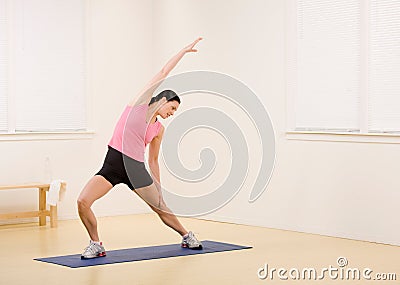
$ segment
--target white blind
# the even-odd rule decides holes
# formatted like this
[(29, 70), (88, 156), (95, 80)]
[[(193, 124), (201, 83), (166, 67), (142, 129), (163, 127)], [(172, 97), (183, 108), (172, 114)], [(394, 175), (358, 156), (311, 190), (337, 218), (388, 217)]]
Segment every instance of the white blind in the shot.
[(69, 130), (80, 130), (86, 128), (84, 85), (85, 73), (84, 63), (85, 59), (84, 48), (84, 0), (13, 0), (15, 7), (15, 81), (16, 131), (46, 131)]
[(400, 0), (371, 0), (370, 11), (370, 57), (369, 55), (370, 77), (369, 82), (370, 86), (368, 104), (369, 121), (368, 123), (370, 132), (400, 132)]
[(295, 129), (300, 130), (308, 129), (319, 130), (359, 130), (360, 67), (360, 40), (361, 36), (360, 29), (360, 0), (297, 0), (297, 38), (296, 43), (297, 51), (294, 69), (296, 73), (295, 86)]
[(8, 129), (8, 100), (7, 102), (8, 94), (8, 45), (8, 24), (7, 9), (6, 0), (0, 0), (0, 132), (6, 132)]

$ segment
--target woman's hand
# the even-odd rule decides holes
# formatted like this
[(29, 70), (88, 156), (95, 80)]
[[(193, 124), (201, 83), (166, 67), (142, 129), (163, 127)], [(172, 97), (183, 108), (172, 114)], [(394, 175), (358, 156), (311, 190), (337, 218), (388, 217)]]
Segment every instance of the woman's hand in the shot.
[(184, 48), (183, 49), (183, 50), (185, 53), (190, 52), (197, 52), (197, 49), (193, 49), (196, 44), (201, 40), (204, 38), (200, 37), (195, 40), (195, 41)]

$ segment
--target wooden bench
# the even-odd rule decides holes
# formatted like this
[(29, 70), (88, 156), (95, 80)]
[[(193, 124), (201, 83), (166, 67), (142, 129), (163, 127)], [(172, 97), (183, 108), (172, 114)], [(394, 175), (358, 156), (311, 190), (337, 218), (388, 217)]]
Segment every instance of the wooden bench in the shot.
[[(49, 216), (50, 218), (50, 227), (57, 227), (57, 206), (50, 206), (49, 210), (46, 209), (46, 191), (49, 191), (50, 187), (50, 184), (23, 184), (19, 185), (10, 185), (0, 186), (0, 190), (24, 189), (28, 188), (33, 189), (39, 189), (39, 211), (21, 212), (14, 213), (0, 214), (0, 219), (13, 219), (24, 218), (39, 217), (39, 226), (43, 226), (46, 225), (46, 217)], [(62, 183), (60, 187), (65, 187), (67, 183)]]

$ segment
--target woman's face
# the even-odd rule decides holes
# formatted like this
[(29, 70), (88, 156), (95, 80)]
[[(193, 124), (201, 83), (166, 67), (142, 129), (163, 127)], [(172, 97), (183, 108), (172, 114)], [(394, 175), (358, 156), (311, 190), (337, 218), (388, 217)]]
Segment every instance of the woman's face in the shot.
[(175, 111), (178, 109), (179, 105), (179, 103), (178, 102), (174, 100), (175, 101), (169, 101), (162, 106), (158, 111), (158, 115), (159, 115), (164, 119), (168, 118), (170, 116), (174, 115)]

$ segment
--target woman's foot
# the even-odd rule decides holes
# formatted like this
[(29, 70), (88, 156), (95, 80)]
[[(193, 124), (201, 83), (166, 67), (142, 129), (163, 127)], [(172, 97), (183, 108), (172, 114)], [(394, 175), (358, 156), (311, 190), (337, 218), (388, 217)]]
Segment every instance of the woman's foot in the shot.
[(98, 257), (102, 257), (106, 256), (105, 248), (103, 247), (102, 242), (96, 242), (90, 241), (90, 242), (89, 246), (87, 246), (81, 256), (81, 259), (89, 259)]
[(183, 236), (181, 245), (183, 248), (196, 249), (202, 249), (202, 245), (200, 241), (196, 238), (194, 234), (190, 231), (189, 233), (184, 236)]

